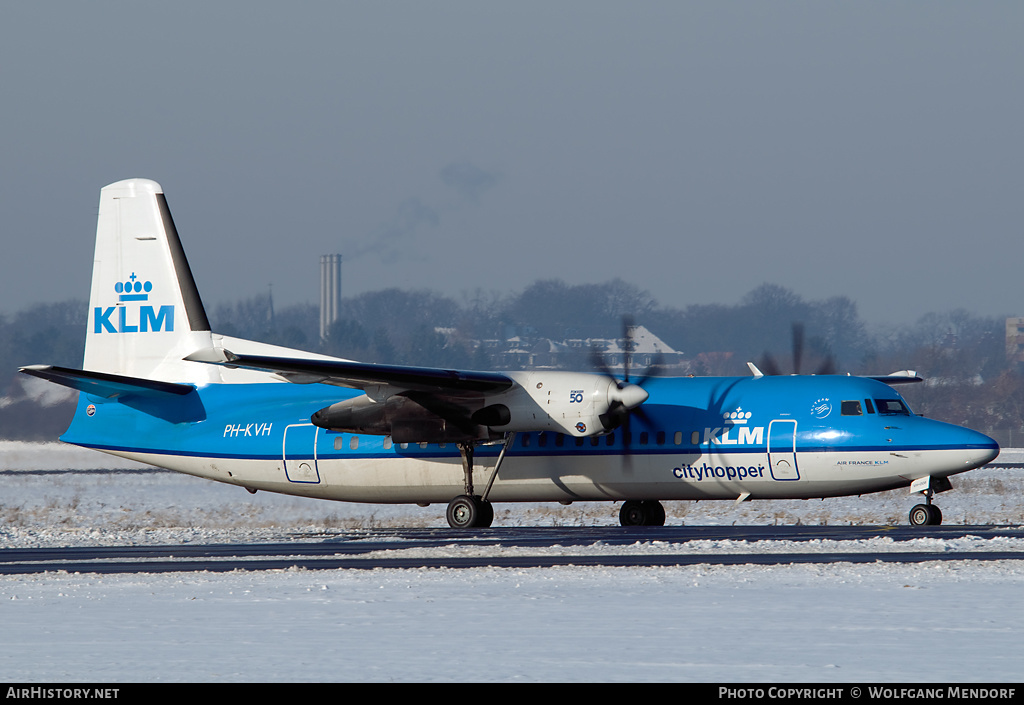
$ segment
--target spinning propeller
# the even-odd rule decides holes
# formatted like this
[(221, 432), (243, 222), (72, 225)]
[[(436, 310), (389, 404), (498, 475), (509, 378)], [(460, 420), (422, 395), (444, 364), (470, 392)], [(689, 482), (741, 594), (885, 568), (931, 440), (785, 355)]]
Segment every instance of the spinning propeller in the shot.
[[(797, 375), (801, 374), (801, 366), (804, 349), (804, 326), (800, 323), (793, 323), (792, 328), (792, 374)], [(760, 368), (765, 375), (780, 375), (784, 374), (776, 361), (769, 353), (765, 352), (761, 360)], [(812, 374), (819, 375), (836, 374), (835, 361), (831, 355), (827, 355)]]
[(630, 380), (631, 359), (636, 346), (633, 334), (635, 326), (632, 318), (627, 316), (623, 318), (623, 379), (619, 380), (612, 371), (601, 353), (593, 348), (591, 352), (591, 361), (595, 368), (615, 384), (609, 388), (609, 406), (607, 411), (599, 417), (607, 431), (623, 427), (623, 444), (627, 464), (631, 455), (631, 417), (635, 414), (646, 422), (647, 418), (641, 406), (647, 399), (649, 395), (643, 387), (661, 361), (661, 354), (657, 353), (654, 360), (634, 382)]

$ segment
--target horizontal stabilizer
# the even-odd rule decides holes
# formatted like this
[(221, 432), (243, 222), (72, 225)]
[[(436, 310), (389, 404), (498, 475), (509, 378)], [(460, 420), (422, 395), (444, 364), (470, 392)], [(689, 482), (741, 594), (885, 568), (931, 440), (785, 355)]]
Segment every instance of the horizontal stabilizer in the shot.
[(175, 397), (187, 395), (195, 389), (193, 385), (172, 383), (98, 372), (45, 365), (33, 365), (20, 368), (21, 372), (37, 377), (98, 397), (113, 398), (129, 396), (146, 397)]
[(249, 355), (239, 355), (224, 350), (225, 361), (219, 361), (204, 351), (188, 356), (186, 360), (273, 372), (293, 381), (301, 383), (319, 382), (360, 389), (376, 385), (391, 385), (417, 391), (471, 394), (494, 393), (510, 389), (515, 384), (512, 379), (501, 373), (461, 371), (447, 369), (375, 364), (332, 360), (320, 360)]

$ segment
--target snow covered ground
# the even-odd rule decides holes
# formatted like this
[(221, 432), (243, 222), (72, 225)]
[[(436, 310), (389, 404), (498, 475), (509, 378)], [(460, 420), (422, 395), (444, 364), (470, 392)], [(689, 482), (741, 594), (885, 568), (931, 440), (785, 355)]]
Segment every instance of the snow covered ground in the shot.
[[(510, 569), (238, 572), (223, 574), (102, 575), (53, 573), (33, 576), (0, 576), (0, 679), (11, 682), (373, 681), (623, 681), (930, 683), (1019, 681), (1024, 673), (1024, 561), (909, 564)], [(444, 507), (387, 507), (339, 504), (257, 493), (174, 474), (51, 473), (55, 470), (139, 467), (98, 454), (50, 444), (43, 446), (0, 442), (0, 547), (279, 540), (325, 529), (395, 526), (444, 526)], [(903, 524), (912, 499), (902, 492), (823, 501), (669, 504), (669, 524)], [(939, 497), (947, 524), (1022, 524), (1024, 469), (982, 469), (954, 479), (954, 490)], [(583, 504), (570, 506), (498, 505), (495, 525), (616, 525), (616, 505)], [(782, 550), (778, 543), (715, 542), (687, 550)], [(976, 537), (947, 548), (1021, 550), (1014, 542), (995, 547)], [(998, 461), (1024, 463), (1024, 451), (1004, 451)], [(470, 550), (452, 544), (445, 552)]]

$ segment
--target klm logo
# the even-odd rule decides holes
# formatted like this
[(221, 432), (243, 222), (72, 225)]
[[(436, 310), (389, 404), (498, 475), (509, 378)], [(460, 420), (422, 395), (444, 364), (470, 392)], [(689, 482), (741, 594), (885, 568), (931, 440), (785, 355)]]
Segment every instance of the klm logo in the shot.
[[(748, 425), (752, 415), (749, 411), (745, 412), (738, 407), (737, 410), (723, 414), (723, 426), (715, 428), (705, 427), (703, 437), (703, 445), (762, 445), (764, 441), (764, 427)], [(729, 436), (735, 430), (737, 435)]]
[(148, 302), (153, 286), (150, 281), (142, 282), (133, 272), (127, 281), (115, 283), (114, 289), (118, 296), (118, 304), (107, 308), (94, 307), (94, 333), (125, 333), (169, 331), (174, 331), (174, 305), (161, 305), (158, 310), (153, 306), (141, 302)]

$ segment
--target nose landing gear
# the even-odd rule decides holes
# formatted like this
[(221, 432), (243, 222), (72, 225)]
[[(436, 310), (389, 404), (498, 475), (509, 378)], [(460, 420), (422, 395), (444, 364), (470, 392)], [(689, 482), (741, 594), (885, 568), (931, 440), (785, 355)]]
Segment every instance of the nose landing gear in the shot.
[(936, 505), (930, 504), (917, 504), (910, 510), (909, 517), (910, 523), (915, 526), (936, 525), (940, 525), (942, 521), (942, 513)]
[(923, 477), (912, 482), (910, 488), (912, 494), (921, 493), (925, 498), (925, 503), (914, 505), (909, 514), (909, 521), (912, 526), (936, 526), (942, 524), (942, 514), (939, 508), (932, 504), (934, 494), (952, 489), (952, 485), (947, 477)]

